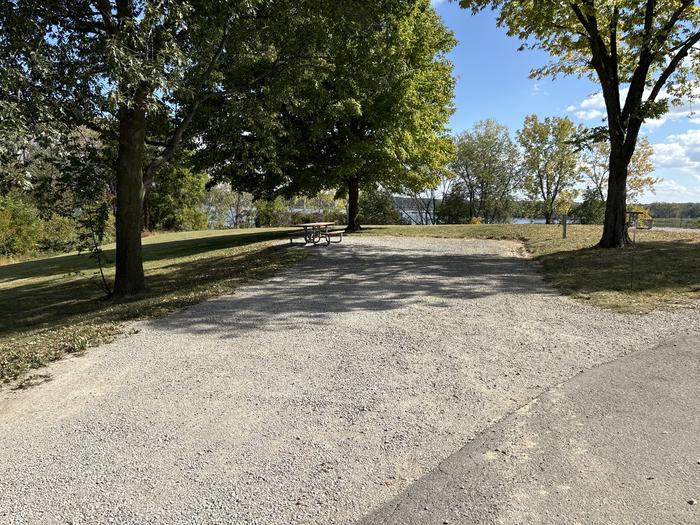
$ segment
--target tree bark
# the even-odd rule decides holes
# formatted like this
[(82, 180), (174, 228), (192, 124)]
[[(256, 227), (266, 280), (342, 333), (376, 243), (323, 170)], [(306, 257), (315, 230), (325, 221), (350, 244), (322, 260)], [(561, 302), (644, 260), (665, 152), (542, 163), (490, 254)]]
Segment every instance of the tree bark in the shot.
[(346, 230), (348, 232), (352, 232), (359, 231), (361, 228), (358, 218), (359, 212), (359, 177), (353, 177), (348, 180), (348, 224)]
[(625, 155), (620, 147), (611, 147), (609, 176), (608, 181), (608, 192), (605, 211), (603, 234), (597, 246), (601, 248), (619, 248), (624, 247), (631, 243), (627, 230), (626, 219), (626, 186), (628, 167), (630, 155)]
[(114, 297), (122, 297), (136, 295), (145, 291), (145, 283), (142, 258), (141, 233), (142, 229), (144, 192), (143, 177), (143, 167), (145, 136), (145, 109), (144, 100), (138, 100), (132, 107), (122, 107), (119, 112), (119, 141), (116, 172), (117, 205), (116, 210), (116, 271), (114, 287)]

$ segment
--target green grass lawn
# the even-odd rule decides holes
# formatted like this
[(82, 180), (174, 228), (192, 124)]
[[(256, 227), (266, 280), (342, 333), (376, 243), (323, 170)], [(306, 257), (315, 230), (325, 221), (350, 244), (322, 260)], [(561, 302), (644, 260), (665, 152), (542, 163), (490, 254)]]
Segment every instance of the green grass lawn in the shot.
[(438, 226), (379, 226), (366, 228), (361, 235), (420, 236), (452, 238), (479, 238), (521, 240), (538, 263), (545, 280), (565, 294), (598, 306), (626, 312), (643, 313), (651, 310), (695, 303), (700, 297), (700, 234), (693, 232), (637, 231), (637, 246), (622, 250), (600, 250), (592, 248), (600, 238), (602, 229), (598, 226), (569, 225), (567, 240), (562, 239), (561, 225), (442, 225)]
[[(90, 346), (110, 339), (120, 332), (120, 324), (125, 321), (163, 316), (179, 308), (199, 302), (207, 298), (232, 292), (241, 283), (267, 276), (303, 257), (305, 252), (274, 247), (289, 229), (257, 229), (172, 233), (158, 234), (144, 238), (144, 264), (149, 290), (144, 296), (119, 302), (104, 300), (104, 293), (98, 288), (97, 263), (86, 255), (68, 254), (0, 266), (0, 359), (0, 381), (13, 379), (30, 369), (41, 366), (67, 353), (79, 352)], [(105, 248), (106, 259), (114, 261), (114, 245)], [(107, 278), (113, 279), (114, 268), (107, 266)]]
[(677, 218), (654, 218), (653, 223), (655, 227), (689, 228), (692, 229), (700, 229), (700, 218), (685, 218), (681, 219)]

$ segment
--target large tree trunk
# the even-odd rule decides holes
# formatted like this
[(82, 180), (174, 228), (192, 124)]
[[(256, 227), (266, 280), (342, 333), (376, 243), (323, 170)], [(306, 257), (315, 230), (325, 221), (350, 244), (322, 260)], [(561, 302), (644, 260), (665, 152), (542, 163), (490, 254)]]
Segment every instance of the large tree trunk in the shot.
[(627, 230), (626, 223), (626, 187), (629, 159), (632, 155), (625, 155), (620, 147), (611, 147), (608, 187), (603, 234), (597, 246), (601, 248), (621, 248), (631, 243)]
[(141, 234), (143, 217), (142, 213), (144, 193), (143, 176), (143, 166), (145, 135), (145, 109), (143, 103), (138, 103), (133, 106), (119, 110), (119, 143), (116, 172), (117, 186), (116, 231), (116, 271), (113, 296), (122, 297), (139, 294), (145, 290), (145, 283), (142, 259)]
[(348, 224), (346, 230), (348, 232), (352, 232), (359, 231), (361, 228), (358, 218), (359, 212), (359, 177), (353, 177), (348, 180)]

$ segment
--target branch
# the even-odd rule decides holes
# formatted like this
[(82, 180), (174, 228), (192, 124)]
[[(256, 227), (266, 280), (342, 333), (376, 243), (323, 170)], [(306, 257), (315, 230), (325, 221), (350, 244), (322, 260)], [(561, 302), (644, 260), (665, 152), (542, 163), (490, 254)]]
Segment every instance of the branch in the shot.
[(657, 80), (647, 100), (651, 102), (655, 101), (663, 87), (678, 66), (687, 56), (692, 47), (700, 41), (700, 32), (699, 32), (692, 35), (673, 57)]
[[(161, 165), (171, 159), (181, 146), (185, 132), (189, 127), (200, 105), (212, 95), (206, 94), (195, 100), (188, 112), (177, 127), (170, 141), (161, 154), (152, 159), (144, 171), (144, 186), (148, 187), (152, 184), (155, 173)], [(230, 27), (230, 21), (227, 20), (217, 49), (205, 70), (200, 77), (200, 83), (204, 84), (215, 68), (217, 63), (223, 52)]]
[(117, 26), (112, 15), (111, 4), (109, 0), (95, 0), (95, 5), (102, 18), (104, 23), (107, 30), (110, 34), (115, 34), (117, 31)]

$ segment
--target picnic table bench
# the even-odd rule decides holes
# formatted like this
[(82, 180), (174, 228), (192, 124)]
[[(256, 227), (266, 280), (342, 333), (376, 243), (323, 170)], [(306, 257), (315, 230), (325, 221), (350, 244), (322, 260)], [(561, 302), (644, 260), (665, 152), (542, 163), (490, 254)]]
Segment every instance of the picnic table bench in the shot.
[[(289, 233), (290, 242), (292, 245), (295, 238), (304, 238), (304, 244), (319, 244), (323, 239), (328, 246), (331, 242), (338, 243), (342, 242), (343, 235), (343, 231), (333, 231), (329, 230), (329, 227), (335, 225), (335, 222), (316, 222), (312, 223), (305, 223), (297, 225), (304, 229), (300, 231)], [(334, 242), (332, 238), (338, 238)]]

